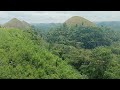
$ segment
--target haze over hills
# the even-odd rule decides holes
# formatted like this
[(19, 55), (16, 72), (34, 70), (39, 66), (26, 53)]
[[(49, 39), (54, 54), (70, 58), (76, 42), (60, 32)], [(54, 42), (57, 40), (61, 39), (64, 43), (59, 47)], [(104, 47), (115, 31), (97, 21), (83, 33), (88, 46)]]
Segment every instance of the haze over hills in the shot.
[[(95, 23), (92, 22), (82, 17), (76, 16), (74, 16), (70, 18), (66, 21), (63, 23), (67, 23), (65, 24), (68, 25), (70, 27), (77, 26), (75, 25), (82, 26), (86, 26), (84, 27), (89, 26), (96, 26)], [(45, 31), (49, 29), (50, 29), (62, 26), (64, 24), (62, 23), (31, 23), (32, 26), (38, 29), (41, 29)]]
[(25, 29), (30, 29), (31, 27), (32, 26), (28, 23), (24, 21), (21, 21), (16, 18), (14, 18), (12, 19), (6, 23), (1, 26), (7, 28), (12, 28)]
[(101, 26), (108, 27), (114, 30), (120, 30), (120, 21), (105, 21), (101, 22), (95, 22), (97, 26)]
[(68, 26), (72, 27), (77, 25), (80, 26), (96, 26), (94, 23), (82, 17), (78, 16), (74, 16), (70, 18), (66, 21), (64, 23)]
[(23, 20), (22, 23), (28, 26), (32, 26), (30, 24)]
[(38, 29), (40, 28), (45, 30), (53, 28), (58, 27), (62, 25), (62, 23), (32, 23), (30, 24)]
[[(108, 21), (96, 22), (92, 22), (82, 17), (78, 16), (74, 16), (70, 18), (64, 22), (65, 23), (67, 24), (65, 25), (72, 27), (77, 25), (80, 26), (86, 26), (84, 27), (89, 26), (87, 27), (92, 26), (94, 27), (95, 26), (102, 26), (110, 28), (116, 30), (120, 30), (119, 27), (120, 29), (120, 21)], [(14, 18), (12, 19), (6, 23), (2, 25), (0, 25), (0, 27), (11, 28), (26, 29), (32, 28), (30, 27), (33, 26), (37, 28), (44, 29), (42, 30), (47, 30), (53, 28), (61, 26), (63, 23), (37, 23), (32, 23), (30, 24), (25, 21), (21, 21), (16, 18)]]

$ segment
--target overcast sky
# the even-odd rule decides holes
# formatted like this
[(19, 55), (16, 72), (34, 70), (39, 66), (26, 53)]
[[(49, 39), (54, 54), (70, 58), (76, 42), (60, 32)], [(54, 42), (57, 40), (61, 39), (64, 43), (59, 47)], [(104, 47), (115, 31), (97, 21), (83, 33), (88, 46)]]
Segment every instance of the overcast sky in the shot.
[(8, 21), (13, 18), (18, 18), (18, 19), (27, 21), (29, 23), (62, 23), (69, 18), (73, 16), (81, 16), (91, 21), (120, 21), (120, 11), (0, 11), (0, 23), (4, 23)]

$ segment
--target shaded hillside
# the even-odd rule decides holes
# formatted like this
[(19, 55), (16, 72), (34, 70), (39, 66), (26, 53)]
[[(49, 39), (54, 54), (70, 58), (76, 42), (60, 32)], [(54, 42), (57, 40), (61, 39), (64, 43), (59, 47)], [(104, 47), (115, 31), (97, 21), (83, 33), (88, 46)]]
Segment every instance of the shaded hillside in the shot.
[(92, 22), (82, 17), (78, 16), (74, 16), (68, 19), (68, 20), (64, 22), (66, 25), (71, 27), (76, 26), (89, 26), (87, 27), (91, 26), (95, 26), (96, 25)]
[(31, 27), (32, 26), (28, 23), (24, 21), (21, 21), (15, 18), (12, 19), (6, 23), (1, 26), (7, 28), (12, 28), (25, 29), (30, 29)]

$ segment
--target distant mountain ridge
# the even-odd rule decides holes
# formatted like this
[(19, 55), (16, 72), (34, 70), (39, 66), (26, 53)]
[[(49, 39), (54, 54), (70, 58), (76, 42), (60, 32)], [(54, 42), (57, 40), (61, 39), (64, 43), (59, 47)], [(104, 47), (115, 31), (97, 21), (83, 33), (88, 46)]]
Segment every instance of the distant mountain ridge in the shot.
[(6, 23), (2, 25), (2, 27), (7, 28), (12, 28), (25, 29), (30, 29), (31, 27), (32, 26), (28, 23), (24, 21), (21, 21), (16, 18), (14, 18), (12, 19)]
[(53, 28), (58, 27), (62, 25), (62, 23), (32, 23), (31, 25), (39, 29), (44, 29), (45, 30)]
[(107, 27), (113, 29), (113, 30), (117, 30), (118, 31), (119, 30), (120, 32), (120, 21), (103, 21), (101, 22), (95, 22), (97, 26)]
[(95, 23), (92, 22), (82, 17), (78, 16), (74, 16), (70, 18), (63, 23), (66, 24), (68, 26), (72, 27), (77, 25), (80, 26), (86, 26), (84, 27), (89, 26), (87, 27), (92, 26), (96, 26)]

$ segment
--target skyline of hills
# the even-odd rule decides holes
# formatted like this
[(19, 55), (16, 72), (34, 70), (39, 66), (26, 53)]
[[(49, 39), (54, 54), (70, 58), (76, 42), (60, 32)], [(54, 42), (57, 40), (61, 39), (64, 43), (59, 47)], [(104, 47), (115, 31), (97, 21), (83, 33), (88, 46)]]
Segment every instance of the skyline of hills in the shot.
[(14, 28), (23, 29), (27, 29), (31, 28), (31, 25), (25, 21), (23, 21), (25, 20), (21, 21), (16, 18), (14, 18), (12, 19), (4, 24), (3, 23), (2, 27), (7, 28)]
[(78, 25), (79, 26), (94, 26), (96, 25), (92, 22), (82, 17), (78, 16), (74, 16), (70, 18), (64, 22), (66, 25), (71, 27), (74, 26)]
[[(74, 16), (68, 19), (69, 20), (64, 21), (65, 24), (66, 22), (69, 27), (70, 25), (75, 26), (77, 24), (82, 25), (83, 23), (83, 26), (99, 26), (97, 27), (102, 26), (107, 27), (112, 29), (119, 30), (120, 30), (119, 27), (120, 29), (120, 21), (104, 21), (96, 22), (92, 22), (82, 17), (78, 16)], [(20, 20), (16, 18), (12, 18), (11, 20), (3, 24), (0, 24), (0, 27), (4, 27), (9, 28), (13, 27), (21, 29), (25, 28), (23, 29), (27, 28), (25, 29), (32, 27), (30, 26), (35, 26), (36, 28), (40, 28), (45, 30), (49, 28), (52, 28), (61, 26), (63, 23), (29, 23), (23, 20)]]

